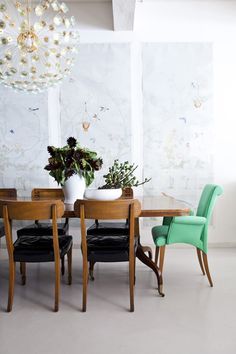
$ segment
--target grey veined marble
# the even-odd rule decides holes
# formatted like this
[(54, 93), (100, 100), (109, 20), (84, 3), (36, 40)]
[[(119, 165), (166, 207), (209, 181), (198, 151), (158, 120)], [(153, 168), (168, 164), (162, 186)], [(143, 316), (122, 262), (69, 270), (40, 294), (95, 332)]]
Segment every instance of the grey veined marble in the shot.
[(131, 94), (130, 81), (130, 44), (81, 44), (77, 62), (76, 63), (72, 75), (64, 83), (61, 88), (61, 140), (63, 144), (67, 137), (72, 135), (78, 138), (82, 146), (85, 146), (95, 150), (103, 157), (104, 163), (104, 169), (97, 176), (95, 183), (97, 185), (101, 184), (101, 177), (104, 173), (106, 167), (112, 164), (114, 159), (118, 158), (122, 161), (131, 158), (131, 146), (130, 142), (131, 128), (131, 105), (130, 98)]
[(143, 45), (143, 107), (144, 161), (144, 175), (152, 177), (152, 181), (145, 186), (145, 194), (158, 194), (162, 192), (195, 203), (204, 184), (213, 182), (213, 162), (212, 158), (213, 136), (213, 77), (212, 54), (212, 45), (208, 43), (152, 43)]
[(33, 187), (40, 186), (48, 186), (48, 174), (43, 168), (47, 160), (48, 130), (47, 110), (48, 104), (47, 97), (47, 93), (35, 95), (31, 95), (15, 92), (0, 85), (0, 187), (14, 187), (18, 189), (18, 195), (28, 195)]
[[(142, 51), (143, 101), (143, 127), (135, 126), (131, 127), (131, 89), (130, 44), (120, 43), (80, 44), (79, 55), (71, 76), (63, 82), (56, 100), (49, 103), (47, 93), (32, 95), (16, 93), (0, 85), (0, 185), (4, 187), (16, 187), (20, 194), (28, 194), (33, 187), (48, 185), (48, 173), (43, 170), (48, 157), (46, 148), (49, 142), (54, 143), (54, 136), (61, 136), (62, 146), (70, 135), (76, 137), (82, 145), (97, 151), (104, 158), (104, 169), (96, 174), (95, 187), (102, 184), (101, 178), (115, 158), (132, 161), (131, 146), (131, 135), (143, 130), (143, 157), (143, 176), (153, 178), (144, 188), (145, 194), (158, 194), (163, 192), (196, 204), (197, 199), (204, 184), (213, 181), (213, 161), (212, 157), (213, 135), (213, 90), (212, 45), (208, 43), (151, 43), (143, 44)], [(48, 135), (48, 105), (53, 109), (56, 104), (55, 112), (61, 111), (61, 115), (50, 118), (60, 119), (55, 129), (50, 129), (51, 136)]]

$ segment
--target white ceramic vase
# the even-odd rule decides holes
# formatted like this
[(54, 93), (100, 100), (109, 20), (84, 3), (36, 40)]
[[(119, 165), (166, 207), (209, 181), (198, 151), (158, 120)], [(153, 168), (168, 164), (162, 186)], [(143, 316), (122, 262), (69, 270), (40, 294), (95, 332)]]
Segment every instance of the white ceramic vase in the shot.
[(76, 174), (76, 175), (71, 176), (65, 183), (66, 184), (62, 187), (64, 194), (64, 198), (65, 196), (64, 202), (67, 204), (74, 204), (74, 202), (78, 199), (83, 199), (86, 185), (84, 177), (81, 176)]

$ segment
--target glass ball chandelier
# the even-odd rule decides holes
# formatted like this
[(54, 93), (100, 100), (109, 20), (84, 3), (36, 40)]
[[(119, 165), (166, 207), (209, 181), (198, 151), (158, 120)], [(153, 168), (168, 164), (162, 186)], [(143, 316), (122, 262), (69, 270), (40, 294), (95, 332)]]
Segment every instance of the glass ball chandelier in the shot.
[(79, 37), (75, 22), (74, 16), (68, 16), (68, 8), (66, 4), (57, 0), (42, 0), (38, 2), (31, 3), (31, 0), (20, 1), (10, 0), (0, 0), (0, 83), (17, 90), (36, 93), (58, 84), (63, 78), (70, 74), (70, 71), (76, 58), (77, 48)]

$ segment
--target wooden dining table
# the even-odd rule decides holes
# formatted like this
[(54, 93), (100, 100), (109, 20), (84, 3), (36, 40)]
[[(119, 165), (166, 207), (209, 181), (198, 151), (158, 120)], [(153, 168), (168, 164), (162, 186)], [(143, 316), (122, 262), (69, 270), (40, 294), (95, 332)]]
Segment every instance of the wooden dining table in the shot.
[[(135, 235), (138, 239), (138, 245), (136, 253), (136, 257), (144, 264), (151, 269), (152, 269), (155, 274), (157, 279), (158, 291), (160, 296), (164, 296), (163, 289), (163, 282), (162, 275), (158, 267), (155, 263), (150, 256), (151, 248), (146, 246), (142, 246), (141, 239), (139, 221), (140, 218), (158, 217), (169, 217), (189, 215), (191, 209), (189, 204), (185, 202), (177, 200), (172, 197), (164, 195), (158, 196), (152, 196), (134, 197), (139, 200), (141, 205), (141, 213), (139, 217), (135, 222)], [(73, 204), (65, 204), (64, 218), (76, 218)], [(31, 198), (18, 197), (16, 198), (0, 198), (0, 200), (17, 200), (21, 201), (26, 200), (31, 200)], [(149, 256), (145, 255), (148, 251)]]
[[(183, 201), (180, 201), (172, 197), (164, 195), (160, 195), (158, 196), (146, 196), (140, 197), (138, 196), (134, 198), (139, 200), (141, 205), (141, 212), (140, 217), (159, 217), (170, 216), (168, 217), (189, 215), (190, 209), (190, 204)], [(74, 204), (65, 204), (65, 210), (64, 217), (72, 218), (76, 218), (74, 211)]]
[[(156, 276), (157, 280), (157, 288), (160, 296), (164, 296), (163, 289), (163, 280), (162, 275), (158, 267), (150, 256), (152, 254), (151, 247), (143, 246), (141, 241), (139, 218), (160, 217), (169, 217), (189, 215), (191, 209), (189, 204), (185, 202), (177, 200), (172, 197), (164, 195), (159, 196), (152, 196), (134, 197), (139, 200), (141, 205), (141, 213), (139, 217), (135, 222), (135, 236), (138, 237), (138, 245), (136, 253), (136, 257), (144, 264), (151, 269), (152, 269)], [(64, 217), (68, 218), (72, 218), (76, 217), (74, 211), (74, 205), (65, 204), (65, 210)], [(146, 255), (146, 251), (150, 255), (148, 256)]]

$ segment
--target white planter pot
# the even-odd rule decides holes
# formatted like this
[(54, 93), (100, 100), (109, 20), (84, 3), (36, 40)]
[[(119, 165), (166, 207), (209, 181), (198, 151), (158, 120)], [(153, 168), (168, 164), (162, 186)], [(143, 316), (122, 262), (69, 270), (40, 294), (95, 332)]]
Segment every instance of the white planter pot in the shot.
[(122, 189), (94, 189), (90, 188), (92, 189), (86, 189), (85, 194), (85, 198), (88, 199), (100, 200), (107, 201), (115, 200), (121, 197), (122, 193)]
[(68, 204), (74, 204), (74, 202), (78, 199), (83, 199), (84, 195), (85, 188), (86, 186), (84, 177), (82, 177), (78, 175), (74, 175), (68, 179), (65, 183), (66, 184), (62, 187), (64, 194), (64, 198), (65, 196), (64, 202)]

